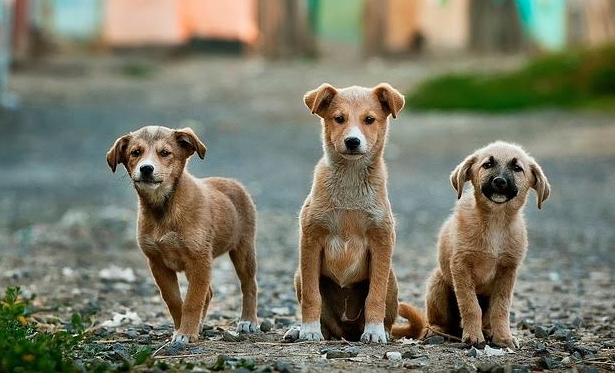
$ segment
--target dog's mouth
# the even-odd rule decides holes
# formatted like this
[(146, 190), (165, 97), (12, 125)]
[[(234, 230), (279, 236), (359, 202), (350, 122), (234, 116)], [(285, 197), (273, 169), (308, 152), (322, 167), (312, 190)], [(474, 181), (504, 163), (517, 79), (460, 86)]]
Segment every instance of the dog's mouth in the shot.
[(501, 190), (496, 189), (489, 186), (482, 186), (482, 191), (483, 195), (491, 201), (497, 204), (502, 204), (507, 202), (513, 199), (517, 196), (517, 192), (516, 188), (509, 188)]
[(143, 179), (135, 179), (134, 182), (137, 185), (141, 186), (145, 186), (154, 187), (160, 185), (162, 182), (162, 180), (151, 179), (147, 179), (141, 178)]
[(367, 153), (356, 151), (344, 151), (339, 153), (343, 158), (351, 160), (355, 160), (360, 158), (364, 156)]

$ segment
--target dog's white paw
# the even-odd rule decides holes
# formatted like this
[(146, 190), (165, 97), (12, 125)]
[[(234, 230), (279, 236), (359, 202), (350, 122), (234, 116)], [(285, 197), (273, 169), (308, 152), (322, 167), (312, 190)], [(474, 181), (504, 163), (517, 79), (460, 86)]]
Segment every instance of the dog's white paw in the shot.
[(361, 341), (367, 343), (387, 343), (387, 338), (383, 323), (379, 323), (375, 324), (373, 323), (369, 323), (365, 325), (364, 331), (361, 337)]
[(172, 343), (175, 344), (183, 345), (184, 346), (188, 344), (189, 342), (193, 342), (198, 340), (198, 335), (192, 335), (175, 332), (173, 335), (172, 339)]
[(237, 333), (249, 333), (247, 334), (255, 333), (258, 331), (256, 322), (254, 322), (247, 320), (240, 320), (237, 325), (236, 329)]
[(324, 340), (321, 330), (320, 321), (310, 323), (302, 323), (300, 328), (299, 335), (299, 340), (312, 341), (320, 341)]

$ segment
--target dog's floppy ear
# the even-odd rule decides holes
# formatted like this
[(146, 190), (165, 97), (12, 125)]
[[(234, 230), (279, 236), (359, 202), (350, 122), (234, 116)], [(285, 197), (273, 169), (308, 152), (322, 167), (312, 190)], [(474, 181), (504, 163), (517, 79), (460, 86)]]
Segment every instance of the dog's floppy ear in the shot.
[(203, 159), (207, 150), (205, 144), (200, 140), (192, 129), (188, 127), (182, 129), (173, 131), (178, 142), (181, 146), (185, 148), (189, 151), (188, 156), (192, 155), (196, 151), (200, 158)]
[(533, 181), (532, 188), (536, 190), (537, 194), (537, 203), (538, 209), (541, 209), (543, 202), (549, 197), (550, 193), (550, 185), (540, 166), (534, 160), (530, 165), (530, 169), (534, 180)]
[(331, 85), (327, 83), (323, 83), (317, 88), (311, 91), (307, 92), (304, 96), (304, 101), (305, 105), (309, 108), (312, 114), (316, 114), (322, 118), (323, 118), (326, 111), (331, 103), (333, 97), (337, 94), (337, 90)]
[(112, 172), (115, 172), (118, 164), (125, 164), (126, 160), (126, 149), (131, 137), (128, 134), (117, 139), (106, 154), (106, 159), (109, 166), (112, 170)]
[(453, 170), (450, 176), (451, 183), (453, 187), (457, 192), (458, 199), (461, 198), (465, 182), (471, 179), (472, 175), (471, 169), (477, 159), (475, 154), (469, 156)]
[(387, 83), (382, 83), (373, 88), (373, 90), (381, 104), (383, 109), (387, 115), (391, 114), (393, 118), (396, 118), (398, 114), (404, 106), (405, 102), (404, 96), (390, 85)]

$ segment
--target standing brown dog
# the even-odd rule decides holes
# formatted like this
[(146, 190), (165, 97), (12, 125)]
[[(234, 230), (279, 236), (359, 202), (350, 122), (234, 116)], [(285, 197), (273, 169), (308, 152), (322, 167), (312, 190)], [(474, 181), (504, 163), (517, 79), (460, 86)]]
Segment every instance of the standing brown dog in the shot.
[(304, 102), (312, 113), (321, 117), (324, 155), (315, 168), (313, 185), (300, 213), (300, 263), (295, 279), (296, 291), (303, 314), (298, 338), (306, 340), (321, 340), (325, 338), (339, 338), (386, 343), (389, 330), (397, 314), (397, 283), (391, 265), (395, 236), (394, 221), (387, 194), (387, 175), (383, 154), (387, 136), (389, 114), (395, 118), (404, 105), (404, 96), (387, 84), (381, 84), (373, 88), (353, 87), (337, 89), (326, 83), (305, 95)]
[[(138, 244), (148, 259), (152, 273), (174, 321), (175, 329), (173, 341), (184, 344), (198, 339), (201, 321), (205, 317), (212, 294), (210, 283), (213, 259), (228, 251), (240, 281), (243, 295), (242, 315), (237, 327), (238, 332), (255, 332), (257, 323), (257, 296), (255, 242), (255, 208), (250, 196), (242, 185), (235, 180), (222, 178), (197, 179), (185, 170), (186, 161), (195, 152), (203, 159), (207, 149), (190, 128), (177, 130), (156, 126), (148, 126), (117, 139), (107, 154), (107, 161), (114, 173), (118, 164), (123, 164), (131, 178), (139, 198), (138, 229)], [(176, 273), (185, 271), (188, 282), (186, 298), (182, 301)]]
[[(518, 146), (503, 142), (496, 142), (476, 151), (455, 168), (451, 175), (451, 182), (460, 199), (452, 215), (443, 225), (438, 239), (438, 255), (439, 267), (434, 270), (427, 285), (426, 308), (429, 327), (432, 331), (462, 336), (463, 341), (470, 344), (483, 344), (485, 340), (484, 332), (495, 344), (512, 348), (519, 347), (518, 341), (512, 335), (509, 324), (509, 314), (517, 271), (524, 257), (528, 246), (526, 226), (522, 211), (529, 188), (536, 189), (539, 210), (550, 194), (550, 187), (546, 177), (537, 162)], [(462, 195), (464, 183), (469, 180), (472, 184), (474, 193)]]

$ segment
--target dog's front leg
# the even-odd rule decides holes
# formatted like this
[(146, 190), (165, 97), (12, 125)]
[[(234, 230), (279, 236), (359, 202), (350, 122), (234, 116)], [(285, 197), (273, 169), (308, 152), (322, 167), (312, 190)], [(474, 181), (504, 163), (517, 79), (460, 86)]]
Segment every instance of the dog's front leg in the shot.
[(366, 342), (387, 343), (387, 338), (384, 326), (384, 321), (386, 309), (386, 299), (394, 242), (394, 232), (389, 229), (379, 228), (368, 231), (369, 259), (369, 289), (365, 304), (365, 324), (364, 331), (361, 337), (361, 341)]
[(471, 272), (462, 260), (454, 260), (451, 263), (451, 273), (456, 297), (461, 318), (461, 325), (463, 330), (462, 337), (463, 342), (473, 345), (481, 345), (485, 343), (485, 339), (482, 330), (482, 313), (476, 292), (475, 284), (472, 278)]
[(301, 301), (302, 322), (300, 327), (299, 338), (301, 340), (319, 341), (324, 339), (321, 329), (320, 321), (322, 302), (319, 286), (321, 263), (322, 247), (320, 243), (322, 237), (319, 233), (313, 232), (308, 233), (302, 231), (300, 241)]
[(493, 342), (500, 346), (514, 348), (518, 348), (519, 344), (516, 338), (512, 336), (510, 328), (510, 310), (516, 276), (516, 268), (512, 267), (503, 267), (498, 269), (493, 285), (493, 292), (491, 296), (490, 303), (491, 322), (493, 334)]
[(176, 331), (180, 327), (182, 318), (182, 300), (176, 272), (168, 267), (160, 260), (156, 258), (149, 258), (149, 262), (150, 268), (162, 297), (165, 302), (174, 321), (174, 327)]
[[(182, 344), (198, 340), (200, 326), (202, 315), (206, 314), (207, 303), (211, 280), (211, 269), (212, 257), (205, 255), (192, 258), (187, 262), (185, 271), (188, 282), (188, 287), (182, 309), (182, 316), (180, 328), (175, 333), (173, 337), (173, 342), (178, 342)], [(211, 253), (211, 249), (206, 251)]]

